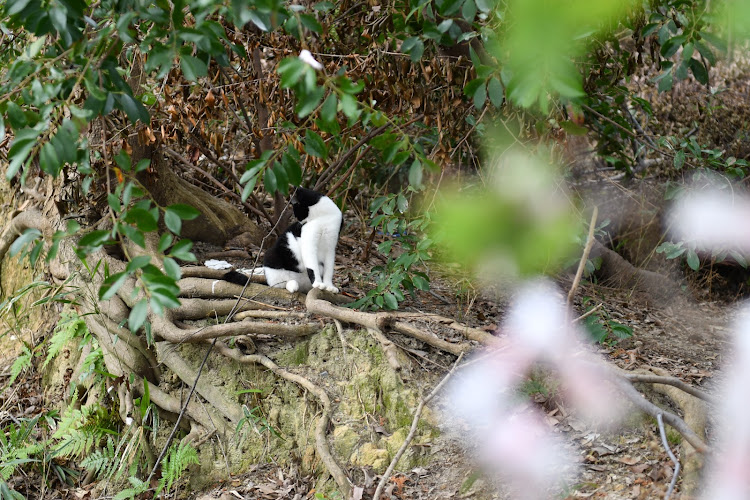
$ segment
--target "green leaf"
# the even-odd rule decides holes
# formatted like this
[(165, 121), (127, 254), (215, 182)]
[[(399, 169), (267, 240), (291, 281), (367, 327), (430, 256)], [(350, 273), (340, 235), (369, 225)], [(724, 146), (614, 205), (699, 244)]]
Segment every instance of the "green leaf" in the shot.
[(287, 152), (285, 152), (282, 156), (281, 164), (285, 170), (289, 183), (295, 186), (301, 185), (302, 177), (302, 170), (298, 161), (292, 155)]
[(395, 296), (390, 292), (385, 292), (383, 295), (383, 299), (385, 304), (388, 309), (394, 310), (398, 309), (398, 302)]
[(696, 41), (695, 46), (700, 54), (712, 65), (716, 65), (716, 57), (711, 49), (701, 41)]
[(199, 77), (207, 76), (207, 66), (205, 62), (198, 58), (188, 55), (180, 55), (180, 64), (183, 74), (188, 81), (195, 82)]
[(110, 231), (102, 230), (97, 230), (89, 233), (85, 235), (79, 240), (78, 244), (79, 248), (90, 247), (95, 249), (110, 241)]
[(473, 98), (476, 93), (480, 87), (484, 86), (486, 80), (481, 78), (477, 78), (468, 82), (464, 87), (463, 91), (466, 96)]
[(484, 84), (481, 84), (476, 90), (473, 96), (473, 104), (476, 109), (481, 110), (484, 106), (486, 99), (487, 94), (486, 93), (486, 88)]
[(336, 95), (332, 92), (326, 99), (321, 107), (320, 112), (320, 118), (326, 123), (332, 123), (336, 118), (338, 101)]
[(658, 90), (660, 93), (666, 91), (671, 90), (673, 83), (673, 78), (671, 72), (666, 74), (663, 78), (659, 80)]
[(277, 191), (277, 183), (276, 176), (272, 169), (268, 169), (264, 172), (264, 176), (263, 180), (265, 188), (267, 192), (272, 195)]
[(668, 59), (674, 55), (679, 49), (687, 39), (687, 35), (680, 35), (671, 38), (664, 43), (661, 48), (661, 55), (666, 59)]
[(151, 256), (147, 255), (141, 255), (135, 257), (130, 261), (126, 267), (126, 272), (132, 272), (138, 269), (141, 269), (149, 264), (151, 260)]
[(423, 170), (422, 165), (419, 159), (415, 159), (410, 167), (408, 177), (410, 185), (418, 189), (422, 187)]
[(699, 258), (694, 249), (688, 249), (687, 254), (687, 264), (692, 270), (697, 271), (699, 268), (700, 263)]
[(304, 118), (315, 110), (320, 102), (325, 92), (325, 88), (317, 85), (313, 90), (306, 95), (304, 97), (299, 103), (296, 109), (297, 113), (300, 118)]
[(40, 167), (42, 171), (56, 178), (62, 166), (57, 153), (52, 143), (47, 141), (41, 148), (39, 160), (40, 162)]
[(328, 151), (324, 140), (315, 132), (307, 129), (305, 139), (305, 150), (307, 154), (322, 159), (326, 159), (328, 155)]
[(496, 108), (500, 108), (504, 100), (504, 89), (500, 81), (496, 77), (492, 77), (488, 82), (487, 89), (488, 94), (492, 103)]
[(420, 290), (425, 291), (429, 290), (430, 286), (429, 285), (429, 281), (423, 277), (415, 274), (411, 278), (414, 286)]
[(462, 9), (462, 16), (467, 22), (472, 23), (477, 13), (477, 8), (474, 0), (466, 0), (463, 5), (461, 11)]
[(346, 94), (342, 94), (340, 97), (340, 101), (343, 113), (352, 121), (358, 117), (360, 112), (357, 101), (352, 95)]
[(27, 228), (11, 245), (9, 249), (9, 255), (12, 257), (19, 253), (24, 248), (29, 244), (37, 239), (41, 237), (42, 233), (37, 229), (31, 228)]
[(99, 290), (99, 299), (103, 301), (111, 299), (128, 278), (129, 274), (125, 272), (121, 272), (112, 275), (105, 279)]
[(308, 14), (300, 14), (300, 20), (303, 26), (313, 32), (317, 34), (322, 34), (323, 29), (320, 23), (312, 15)]
[(677, 169), (681, 169), (685, 162), (685, 154), (684, 150), (678, 150), (675, 155), (673, 161), (674, 167)]
[(128, 326), (131, 332), (135, 334), (141, 327), (145, 321), (147, 317), (148, 311), (148, 303), (147, 299), (143, 298), (134, 306), (129, 315), (128, 322)]
[(192, 220), (200, 216), (200, 212), (192, 206), (185, 204), (174, 204), (167, 207), (166, 210), (176, 213), (181, 219), (186, 220)]
[(281, 80), (281, 88), (290, 88), (297, 84), (307, 68), (307, 65), (302, 60), (297, 57), (290, 57), (282, 60), (279, 64), (277, 72), (279, 73)]
[(245, 202), (252, 192), (256, 184), (258, 178), (257, 174), (248, 180), (244, 186), (241, 196), (242, 201)]
[(179, 280), (181, 277), (181, 271), (179, 266), (173, 258), (166, 257), (163, 262), (164, 268), (166, 275), (175, 280)]
[(6, 174), (6, 179), (10, 180), (14, 177), (20, 168), (27, 159), (29, 154), (36, 143), (40, 132), (36, 130), (27, 128), (18, 131), (8, 152), (9, 165)]
[(176, 235), (179, 235), (181, 230), (182, 220), (178, 214), (172, 211), (166, 210), (164, 214), (164, 220), (165, 224), (170, 231)]
[(158, 251), (161, 252), (165, 252), (167, 248), (171, 245), (173, 240), (173, 236), (172, 235), (168, 233), (164, 233), (160, 238), (160, 240), (158, 246)]
[(146, 232), (155, 231), (158, 226), (157, 221), (151, 212), (142, 208), (130, 208), (125, 215), (124, 220), (129, 223), (135, 223), (139, 230)]
[(572, 135), (582, 136), (588, 134), (588, 129), (575, 123), (571, 121), (561, 121), (560, 125), (566, 132)]
[(119, 104), (118, 108), (124, 111), (128, 117), (129, 120), (134, 124), (139, 120), (145, 124), (150, 123), (149, 115), (143, 104), (132, 96), (126, 93), (114, 93), (115, 101)]
[(196, 260), (195, 256), (190, 250), (193, 244), (192, 241), (184, 239), (180, 241), (172, 247), (169, 255), (174, 258), (179, 259), (185, 261), (194, 261)]
[(289, 195), (288, 194), (289, 181), (287, 177), (286, 172), (282, 165), (278, 162), (274, 162), (274, 165), (272, 169), (274, 174), (276, 178), (277, 189), (285, 196)]
[(410, 58), (413, 63), (416, 63), (420, 61), (424, 52), (424, 42), (420, 39), (416, 39), (416, 40), (412, 48), (408, 52)]
[(708, 72), (706, 68), (702, 62), (696, 59), (690, 59), (689, 64), (690, 69), (694, 76), (698, 82), (704, 85), (708, 85), (709, 81), (709, 77)]

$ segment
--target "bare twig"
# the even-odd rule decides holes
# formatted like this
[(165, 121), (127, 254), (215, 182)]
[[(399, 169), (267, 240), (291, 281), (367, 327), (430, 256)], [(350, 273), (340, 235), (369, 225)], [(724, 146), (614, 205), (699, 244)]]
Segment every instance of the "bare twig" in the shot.
[(675, 377), (639, 374), (628, 374), (624, 376), (631, 382), (642, 383), (663, 384), (672, 386), (700, 399), (706, 401), (711, 401), (710, 396), (704, 392), (690, 385)]
[(674, 414), (663, 410), (649, 401), (633, 387), (629, 381), (623, 377), (615, 373), (613, 379), (625, 396), (643, 411), (655, 418), (661, 413), (665, 421), (674, 428), (698, 451), (705, 454), (711, 451), (704, 441), (691, 429), (687, 425), (681, 418)]
[(662, 417), (662, 413), (658, 413), (657, 418), (662, 443), (669, 457), (675, 465), (672, 479), (664, 498), (665, 500), (669, 500), (674, 489), (680, 469), (680, 464), (679, 462), (673, 453), (667, 441)]
[(422, 399), (415, 412), (409, 433), (404, 442), (394, 457), (380, 480), (373, 496), (373, 500), (378, 500), (386, 483), (398, 462), (410, 444), (416, 432), (418, 423), (425, 405), (442, 389), (453, 374), (463, 358), (463, 353), (461, 353), (451, 369), (429, 395)]
[(585, 246), (583, 252), (574, 280), (567, 297), (567, 302), (569, 306), (572, 302), (583, 274), (594, 240), (594, 233), (598, 212), (598, 206), (595, 205), (593, 209), (589, 230)]
[(398, 350), (394, 343), (389, 340), (378, 328), (367, 328), (368, 332), (380, 343), (389, 365), (396, 371), (400, 371), (402, 368), (401, 364), (398, 358)]
[(573, 324), (580, 321), (593, 314), (599, 310), (603, 307), (603, 303), (600, 303), (593, 307), (585, 313), (578, 317), (573, 320)]

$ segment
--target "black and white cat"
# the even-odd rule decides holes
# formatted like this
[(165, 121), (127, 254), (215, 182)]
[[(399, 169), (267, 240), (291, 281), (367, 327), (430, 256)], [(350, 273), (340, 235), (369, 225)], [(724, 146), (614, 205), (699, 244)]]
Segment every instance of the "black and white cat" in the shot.
[[(269, 286), (285, 287), (290, 292), (306, 292), (315, 287), (335, 293), (339, 291), (332, 283), (336, 248), (343, 220), (341, 211), (331, 199), (318, 192), (300, 187), (296, 191), (291, 201), (294, 213), (298, 221), (290, 226), (266, 253), (263, 267), (266, 281)], [(233, 271), (226, 274), (224, 280), (244, 284), (247, 278)]]

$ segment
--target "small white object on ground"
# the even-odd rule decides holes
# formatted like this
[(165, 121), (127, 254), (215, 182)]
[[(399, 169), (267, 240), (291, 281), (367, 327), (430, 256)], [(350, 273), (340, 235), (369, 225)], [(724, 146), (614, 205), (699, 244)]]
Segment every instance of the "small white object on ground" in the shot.
[(213, 269), (230, 269), (234, 266), (227, 261), (212, 259), (208, 259), (210, 260), (205, 261), (204, 266)]
[(299, 58), (304, 62), (309, 65), (313, 68), (317, 70), (323, 69), (323, 65), (314, 58), (309, 50), (305, 49), (300, 52)]

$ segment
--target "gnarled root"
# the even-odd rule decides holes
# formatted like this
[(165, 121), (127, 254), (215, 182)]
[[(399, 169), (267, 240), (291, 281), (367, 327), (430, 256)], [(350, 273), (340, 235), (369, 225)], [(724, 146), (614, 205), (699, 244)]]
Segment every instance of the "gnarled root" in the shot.
[(329, 472), (336, 482), (344, 498), (349, 498), (351, 487), (351, 482), (332, 455), (326, 436), (332, 412), (330, 398), (324, 390), (307, 379), (284, 369), (275, 364), (270, 358), (259, 354), (244, 355), (236, 350), (230, 348), (218, 340), (215, 345), (219, 352), (241, 363), (256, 364), (261, 364), (283, 379), (296, 383), (316, 396), (320, 401), (323, 407), (323, 412), (316, 426), (316, 451)]

